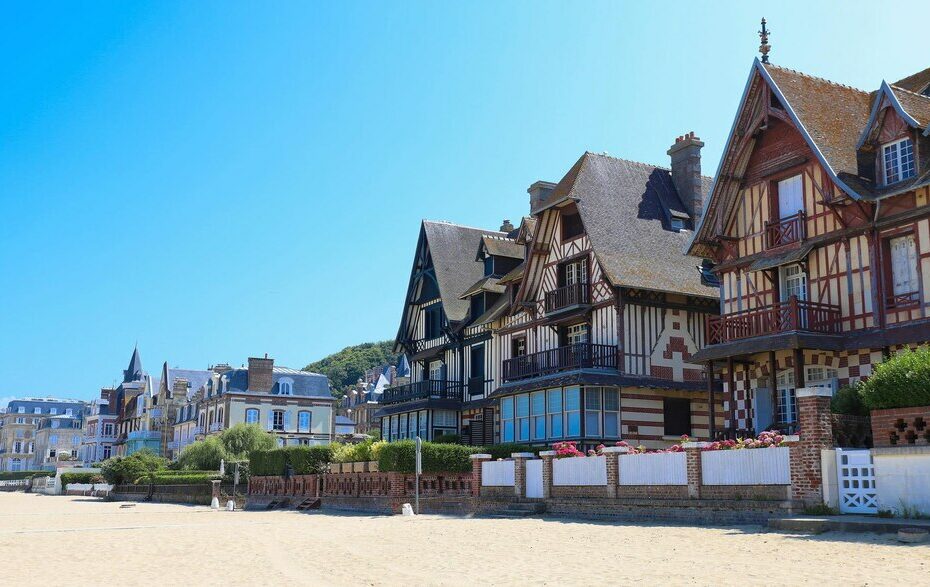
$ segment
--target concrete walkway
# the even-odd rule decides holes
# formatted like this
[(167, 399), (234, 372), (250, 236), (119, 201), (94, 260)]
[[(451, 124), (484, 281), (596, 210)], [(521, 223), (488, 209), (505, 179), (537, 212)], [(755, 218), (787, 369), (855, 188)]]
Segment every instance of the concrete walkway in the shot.
[(840, 515), (836, 516), (801, 516), (789, 518), (772, 519), (768, 523), (768, 527), (776, 531), (812, 534), (820, 534), (828, 531), (886, 533), (896, 533), (903, 528), (915, 527), (930, 530), (930, 520), (924, 519), (880, 518), (876, 516), (854, 515)]

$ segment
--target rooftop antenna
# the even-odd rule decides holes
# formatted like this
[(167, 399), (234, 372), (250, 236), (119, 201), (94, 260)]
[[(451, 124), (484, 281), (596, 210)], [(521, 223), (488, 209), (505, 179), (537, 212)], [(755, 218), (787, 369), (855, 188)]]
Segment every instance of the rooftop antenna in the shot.
[(762, 55), (761, 61), (765, 64), (769, 63), (768, 53), (770, 52), (772, 46), (768, 43), (768, 39), (770, 32), (766, 27), (766, 19), (763, 17), (761, 21), (761, 30), (758, 32), (761, 42), (759, 50)]

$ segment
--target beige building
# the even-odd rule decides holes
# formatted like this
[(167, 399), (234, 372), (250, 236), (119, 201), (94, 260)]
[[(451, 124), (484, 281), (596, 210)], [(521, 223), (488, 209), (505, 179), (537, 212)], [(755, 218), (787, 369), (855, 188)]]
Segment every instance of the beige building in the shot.
[[(48, 461), (49, 450), (57, 457), (62, 449), (70, 458), (73, 435), (77, 435), (79, 447), (81, 434), (80, 423), (85, 404), (79, 401), (48, 398), (24, 398), (10, 401), (6, 409), (0, 412), (0, 471), (15, 471), (34, 470), (40, 468)], [(61, 417), (68, 422), (66, 426), (71, 427), (76, 420), (78, 428), (65, 435), (45, 431), (45, 425), (48, 419)], [(61, 420), (55, 424), (56, 432), (62, 424)], [(47, 427), (51, 431), (51, 423)]]

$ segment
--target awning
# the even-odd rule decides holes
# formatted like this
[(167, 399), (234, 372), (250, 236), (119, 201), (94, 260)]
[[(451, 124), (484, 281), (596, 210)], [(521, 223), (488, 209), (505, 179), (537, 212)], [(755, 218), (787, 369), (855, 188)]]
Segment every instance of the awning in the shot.
[(749, 271), (759, 271), (797, 262), (807, 257), (814, 245), (809, 244), (773, 256), (765, 257), (755, 260), (748, 268)]

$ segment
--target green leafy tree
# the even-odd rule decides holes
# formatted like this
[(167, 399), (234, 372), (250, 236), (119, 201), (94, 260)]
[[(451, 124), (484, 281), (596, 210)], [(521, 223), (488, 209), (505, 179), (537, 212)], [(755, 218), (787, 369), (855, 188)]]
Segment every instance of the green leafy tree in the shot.
[(221, 461), (228, 459), (228, 454), (223, 444), (219, 438), (215, 436), (209, 436), (203, 440), (192, 443), (183, 449), (178, 460), (181, 470), (189, 470), (208, 471), (219, 470)]
[(382, 341), (373, 343), (368, 343), (347, 347), (340, 351), (306, 366), (303, 370), (319, 373), (328, 377), (334, 393), (337, 397), (341, 397), (348, 388), (352, 387), (367, 370), (385, 364), (395, 364), (399, 356), (392, 352), (394, 341)]
[(229, 458), (239, 460), (247, 459), (250, 453), (257, 450), (270, 450), (276, 448), (276, 441), (274, 436), (263, 429), (260, 425), (239, 423), (222, 432), (219, 438)]
[(930, 346), (922, 346), (912, 350), (906, 349), (889, 358), (877, 366), (872, 374), (860, 387), (863, 403), (870, 409), (880, 409), (921, 406), (930, 406)]
[(101, 466), (101, 474), (109, 484), (118, 484), (135, 483), (137, 479), (143, 478), (148, 474), (167, 469), (168, 460), (158, 456), (149, 449), (141, 449), (126, 457), (114, 457), (103, 462)]

